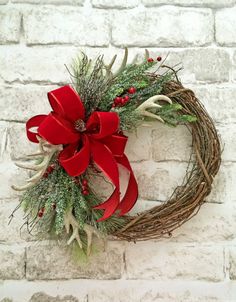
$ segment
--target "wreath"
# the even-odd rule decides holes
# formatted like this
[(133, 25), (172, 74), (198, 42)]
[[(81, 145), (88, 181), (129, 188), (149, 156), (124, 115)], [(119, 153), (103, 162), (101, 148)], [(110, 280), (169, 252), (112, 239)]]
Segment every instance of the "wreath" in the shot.
[[(26, 131), (29, 141), (39, 144), (39, 153), (28, 155), (26, 163), (15, 163), (19, 167), (29, 170), (31, 174), (26, 184), (20, 186), (12, 185), (13, 189), (25, 192), (21, 195), (19, 205), (12, 214), (22, 205), (25, 212), (25, 224), (30, 234), (36, 226), (37, 234), (48, 234), (64, 239), (66, 236), (68, 244), (75, 244), (90, 255), (93, 235), (102, 239), (106, 235), (112, 235), (119, 239), (131, 241), (145, 240), (171, 236), (173, 231), (196, 214), (210, 192), (213, 180), (219, 169), (221, 158), (221, 153), (219, 139), (213, 122), (204, 108), (191, 90), (183, 87), (177, 76), (177, 70), (166, 65), (160, 56), (155, 60), (149, 56), (149, 51), (145, 51), (145, 59), (140, 63), (127, 64), (128, 50), (125, 49), (124, 57), (120, 67), (115, 73), (111, 70), (117, 56), (106, 66), (102, 55), (92, 62), (83, 52), (75, 59), (69, 71), (71, 76), (71, 85), (61, 87), (48, 93), (48, 97), (52, 110), (48, 115), (36, 115), (26, 122)], [(134, 216), (128, 214), (138, 199), (138, 186), (131, 166), (125, 152), (125, 146), (128, 139), (127, 133), (134, 130), (138, 125), (156, 120), (171, 126), (184, 124), (192, 134), (192, 151), (183, 184), (175, 189), (171, 197), (161, 204)], [(112, 194), (104, 199), (103, 194), (94, 184), (96, 177), (112, 185)], [(121, 166), (129, 175), (125, 192), (121, 192), (119, 170)]]

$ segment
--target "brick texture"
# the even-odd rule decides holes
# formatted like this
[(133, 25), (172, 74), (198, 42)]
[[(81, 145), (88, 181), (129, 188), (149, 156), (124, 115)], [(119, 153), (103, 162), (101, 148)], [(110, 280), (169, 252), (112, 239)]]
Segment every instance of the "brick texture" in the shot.
[[(213, 41), (213, 16), (211, 11), (207, 9), (198, 10), (185, 8), (180, 9), (175, 7), (162, 7), (157, 10), (154, 9), (149, 11), (143, 10), (137, 13), (131, 14), (128, 12), (115, 12), (112, 24), (112, 42), (117, 46), (121, 46), (125, 45), (130, 46), (168, 46), (177, 46), (182, 47), (187, 46), (206, 45)], [(188, 29), (190, 21), (192, 28), (191, 33)], [(140, 35), (143, 38), (140, 40)]]
[[(52, 10), (49, 8), (37, 9), (32, 10), (24, 16), (26, 35), (26, 40), (28, 44), (54, 44), (73, 43), (81, 46), (85, 45), (94, 46), (107, 46), (109, 42), (109, 29), (107, 20), (107, 16), (106, 12), (96, 11), (92, 15), (85, 14), (83, 10), (71, 8), (61, 9), (60, 8)], [(50, 27), (49, 31), (45, 30), (45, 27)], [(67, 16), (65, 24), (65, 15)], [(63, 24), (63, 27), (60, 25)]]
[(20, 36), (20, 28), (21, 16), (19, 12), (17, 10), (1, 8), (0, 11), (0, 44), (14, 43), (19, 42)]
[[(236, 231), (236, 149), (235, 145), (236, 127), (235, 97), (236, 93), (236, 0), (91, 0), (0, 0), (0, 302), (140, 302), (236, 302)], [(29, 175), (14, 165), (14, 161), (21, 161), (25, 155), (35, 151), (37, 146), (28, 142), (25, 133), (25, 122), (34, 115), (51, 111), (47, 98), (47, 92), (70, 82), (71, 78), (66, 66), (70, 69), (73, 60), (82, 49), (92, 59), (103, 53), (106, 64), (117, 52), (116, 70), (122, 59), (124, 45), (129, 47), (129, 64), (136, 54), (139, 61), (143, 60), (145, 47), (149, 49), (151, 57), (161, 56), (167, 65), (183, 67), (178, 76), (185, 87), (193, 90), (214, 121), (222, 143), (222, 164), (212, 186), (212, 191), (197, 215), (176, 230), (166, 239), (135, 243), (121, 242), (109, 238), (104, 253), (101, 247), (101, 242), (97, 241), (95, 251), (90, 260), (77, 262), (62, 242), (58, 244), (48, 238), (41, 240), (28, 234), (25, 228), (19, 230), (24, 222), (22, 210), (17, 212), (9, 226), (9, 217), (19, 201), (19, 194), (11, 189), (11, 184), (23, 184)], [(185, 175), (192, 142), (191, 133), (182, 125), (175, 128), (154, 122), (148, 126), (140, 125), (133, 133), (125, 133), (129, 138), (126, 150), (138, 182), (140, 197), (132, 213), (136, 214), (166, 201), (176, 187), (181, 186)], [(94, 190), (98, 189), (105, 196), (111, 193), (111, 186), (101, 181), (94, 182)], [(128, 175), (124, 169), (120, 169), (121, 178), (127, 179)], [(158, 72), (166, 72), (161, 67)], [(122, 189), (126, 181), (121, 181)]]

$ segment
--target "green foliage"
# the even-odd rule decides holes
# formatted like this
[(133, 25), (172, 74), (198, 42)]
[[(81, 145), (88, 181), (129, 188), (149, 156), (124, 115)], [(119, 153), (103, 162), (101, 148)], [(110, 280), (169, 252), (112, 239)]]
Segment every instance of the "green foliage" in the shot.
[[(108, 234), (118, 229), (124, 224), (124, 220), (116, 216), (115, 215), (104, 221), (98, 223), (97, 220), (102, 217), (104, 211), (93, 210), (93, 207), (103, 201), (90, 188), (90, 194), (86, 196), (82, 195), (81, 191), (82, 191), (79, 180), (71, 177), (67, 174), (61, 166), (57, 165), (55, 169), (49, 174), (47, 178), (43, 178), (33, 187), (29, 189), (22, 195), (21, 200), (26, 214), (27, 224), (30, 230), (34, 228), (36, 224), (41, 231), (42, 232), (47, 232), (54, 237), (57, 235), (62, 235), (64, 232), (64, 214), (71, 208), (82, 232), (85, 223), (92, 225), (100, 231), (100, 232)], [(44, 207), (44, 213), (42, 217), (38, 217), (38, 212)]]
[(86, 110), (86, 117), (90, 116), (91, 112), (98, 107), (103, 96), (108, 87), (108, 80), (104, 74), (104, 68), (103, 57), (99, 56), (93, 64), (83, 52), (73, 61), (72, 68), (72, 81), (74, 84), (76, 90), (79, 94), (85, 106)]
[[(100, 105), (100, 109), (104, 111), (109, 111), (115, 97), (120, 96), (126, 93), (128, 89), (132, 86), (136, 88), (137, 90), (147, 88), (150, 83), (149, 79), (146, 73), (144, 72), (146, 71), (153, 66), (153, 63), (147, 62), (145, 62), (138, 65), (136, 64), (131, 64), (126, 66), (123, 71), (114, 78), (110, 86), (106, 92), (102, 100)], [(132, 95), (130, 95), (130, 96), (132, 100)]]
[(177, 103), (172, 103), (174, 104), (169, 104), (163, 105), (160, 109), (154, 110), (151, 111), (156, 114), (162, 118), (168, 125), (175, 126), (182, 123), (189, 123), (194, 122), (198, 119), (194, 116), (190, 115), (185, 115), (181, 113), (182, 106), (181, 105)]

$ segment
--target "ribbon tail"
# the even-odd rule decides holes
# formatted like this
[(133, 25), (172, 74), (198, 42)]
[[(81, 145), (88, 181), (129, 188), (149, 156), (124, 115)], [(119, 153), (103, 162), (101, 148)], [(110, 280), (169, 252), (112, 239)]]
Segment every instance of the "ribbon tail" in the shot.
[(98, 221), (102, 221), (109, 218), (116, 210), (119, 204), (120, 200), (120, 193), (119, 174), (118, 167), (117, 163), (110, 150), (105, 146), (101, 143), (92, 139), (91, 140), (91, 151), (93, 160), (98, 167), (104, 174), (112, 183), (115, 187), (115, 189), (111, 196), (104, 202), (94, 207), (94, 209), (103, 209), (104, 211), (103, 215)]
[(106, 201), (102, 203), (97, 206), (93, 207), (94, 209), (99, 210), (104, 210), (103, 216), (96, 221), (99, 222), (107, 219), (114, 214), (115, 210), (116, 211), (119, 204), (120, 193), (118, 189), (116, 188), (112, 194)]
[(120, 210), (119, 216), (123, 216), (124, 215), (132, 209), (136, 202), (138, 198), (138, 186), (133, 172), (128, 159), (125, 154), (121, 157), (116, 157), (117, 162), (123, 166), (130, 172), (130, 176), (129, 181), (126, 192), (122, 200), (117, 208), (117, 210)]

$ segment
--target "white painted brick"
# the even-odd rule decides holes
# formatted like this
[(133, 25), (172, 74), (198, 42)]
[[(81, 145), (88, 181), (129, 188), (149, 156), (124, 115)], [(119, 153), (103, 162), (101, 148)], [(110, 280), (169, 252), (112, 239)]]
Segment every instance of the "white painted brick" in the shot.
[(13, 0), (10, 2), (17, 3), (22, 3), (39, 4), (47, 4), (70, 5), (82, 5), (84, 2), (84, 0)]
[(113, 8), (111, 9), (118, 8), (118, 9), (125, 8), (132, 8), (138, 5), (139, 4), (139, 0), (128, 0), (130, 1), (124, 0), (112, 0), (114, 1), (106, 0), (92, 0), (92, 4), (94, 7), (101, 8)]
[(9, 124), (4, 122), (0, 122), (0, 148), (1, 146), (0, 155), (0, 176), (1, 182), (0, 199), (5, 198), (15, 197), (19, 195), (15, 192), (15, 191), (11, 189), (11, 186), (14, 182), (16, 184), (25, 181), (23, 180), (27, 177), (27, 173), (23, 171), (19, 168), (15, 166), (15, 164), (11, 161), (10, 157), (10, 153), (9, 130)]
[[(11, 44), (19, 42), (20, 34), (20, 14), (24, 14), (25, 37), (21, 36), (19, 45), (0, 45), (0, 119), (13, 122), (0, 122), (0, 239), (2, 243), (0, 251), (0, 279), (17, 279), (0, 282), (0, 301), (5, 302), (7, 297), (14, 302), (33, 301), (128, 302), (171, 302), (190, 302), (235, 301), (236, 284), (235, 254), (236, 200), (235, 127), (236, 117), (234, 107), (236, 89), (233, 84), (215, 85), (232, 79), (236, 82), (236, 51), (229, 46), (235, 46), (234, 14), (236, 8), (220, 9), (234, 5), (236, 0), (135, 0), (125, 1), (89, 0), (0, 0), (0, 4), (11, 2), (6, 6), (0, 7), (0, 34), (0, 44)], [(56, 246), (44, 246), (23, 241), (32, 239), (19, 236), (19, 228), (22, 222), (22, 211), (17, 212), (15, 220), (8, 226), (8, 217), (19, 200), (10, 198), (17, 194), (9, 188), (11, 184), (24, 182), (27, 175), (13, 165), (10, 157), (19, 159), (26, 153), (33, 151), (25, 136), (24, 124), (15, 121), (23, 122), (35, 114), (48, 112), (50, 108), (47, 99), (46, 92), (71, 80), (65, 68), (79, 51), (74, 45), (90, 45), (82, 50), (93, 57), (103, 52), (107, 61), (117, 52), (119, 62), (123, 51), (110, 45), (110, 29), (113, 30), (113, 45), (131, 45), (129, 63), (135, 53), (144, 53), (143, 47), (171, 47), (171, 49), (161, 48), (151, 48), (151, 56), (155, 58), (160, 55), (164, 58), (169, 50), (170, 54), (166, 62), (170, 67), (181, 61), (185, 69), (179, 75), (182, 82), (195, 91), (215, 121), (225, 147), (222, 155), (223, 164), (213, 184), (212, 192), (198, 214), (174, 232), (172, 239), (136, 244), (126, 243), (127, 251), (124, 259), (123, 243), (109, 242), (108, 252), (96, 255), (88, 265), (75, 263), (65, 251)], [(177, 163), (187, 159), (191, 140), (182, 127), (172, 129), (156, 122), (154, 127), (137, 129), (137, 133), (128, 134), (129, 140), (126, 152), (132, 163), (139, 182), (140, 196), (150, 200), (139, 199), (135, 212), (160, 204), (154, 200), (166, 200), (176, 186), (180, 185), (185, 172), (185, 163)], [(213, 11), (208, 7), (216, 9), (216, 42), (227, 47), (198, 47), (213, 43)], [(17, 245), (28, 245), (27, 278), (35, 281), (19, 280), (25, 278), (25, 259), (24, 248)], [(223, 250), (229, 246), (229, 260), (227, 253), (224, 266)], [(196, 48), (183, 48), (186, 46), (196, 46)], [(25, 43), (34, 46), (26, 48)], [(62, 46), (50, 44), (71, 44)], [(69, 280), (51, 281), (64, 278)], [(6, 243), (14, 244), (9, 248)], [(233, 65), (230, 58), (233, 53)]]
[(51, 302), (88, 302), (87, 298), (86, 289), (89, 287), (90, 283), (94, 283), (96, 286), (96, 283), (91, 280), (84, 280), (74, 280), (64, 281), (66, 280), (58, 281), (34, 281), (21, 280), (20, 282), (13, 280), (8, 280), (0, 284), (0, 302), (9, 302), (11, 301), (2, 301), (1, 299), (8, 297), (15, 302)]
[(167, 0), (142, 0), (142, 2), (144, 5), (152, 7), (152, 6), (167, 5), (171, 4), (172, 5), (188, 6), (201, 7), (210, 7), (215, 8), (231, 6), (234, 4), (235, 4), (235, 0), (190, 0), (171, 0), (173, 1)]
[(0, 199), (3, 198), (9, 198), (19, 196), (19, 193), (18, 193), (11, 188), (11, 185), (15, 184), (16, 185), (22, 185), (27, 177), (27, 173), (21, 169), (15, 166), (14, 162), (9, 160), (5, 160), (5, 161), (0, 162), (0, 176), (1, 182)]
[[(161, 7), (158, 9), (154, 9), (150, 11), (145, 10), (137, 12), (135, 10), (126, 12), (122, 11), (114, 13), (112, 25), (112, 41), (114, 45), (121, 46), (157, 46), (177, 46), (181, 47), (193, 45), (199, 46), (209, 44), (213, 39), (213, 19), (212, 12), (207, 9), (194, 9), (170, 7)], [(189, 25), (191, 22), (191, 32), (189, 29)]]
[(216, 41), (221, 45), (231, 46), (236, 44), (236, 17), (235, 19), (236, 11), (236, 7), (232, 8), (230, 8), (217, 11), (216, 14), (215, 18), (216, 34)]
[(155, 163), (151, 161), (145, 161), (141, 163), (133, 163), (132, 165), (139, 187), (139, 193), (141, 198), (149, 200), (165, 201), (170, 197), (176, 187), (181, 185), (186, 172), (187, 163), (165, 162)]
[[(13, 45), (15, 46), (0, 46), (0, 60), (1, 64), (0, 81), (13, 82), (21, 82), (26, 83), (30, 82), (43, 83), (51, 83), (62, 84), (62, 82), (67, 84), (71, 82), (70, 76), (65, 66), (65, 64), (69, 67), (71, 66), (72, 62), (80, 53), (82, 50), (90, 58), (94, 58), (100, 55), (104, 54), (104, 61), (108, 63), (114, 55), (114, 52), (118, 54), (118, 61), (114, 68), (116, 68), (121, 60), (124, 50), (117, 50), (106, 48), (84, 48), (68, 46), (42, 47), (26, 47)], [(130, 62), (135, 52), (131, 50)]]
[(128, 141), (125, 152), (127, 155), (130, 161), (134, 161), (147, 160), (149, 159), (151, 155), (152, 137), (152, 127), (139, 126), (133, 133), (127, 133), (128, 137)]
[(19, 247), (15, 247), (1, 246), (0, 251), (0, 264), (1, 262), (0, 271), (0, 279), (4, 280), (9, 279), (20, 279), (24, 278), (25, 272), (25, 252), (24, 248)]
[(236, 185), (235, 187), (236, 179), (236, 172), (235, 174), (236, 165), (235, 163), (231, 163), (231, 168), (232, 170), (229, 181), (227, 183), (229, 184), (230, 190), (230, 195), (231, 201), (232, 201), (236, 202)]
[(14, 218), (9, 225), (9, 217), (17, 206), (18, 206), (19, 202), (17, 199), (15, 200), (0, 200), (0, 219), (1, 223), (0, 234), (0, 242), (3, 243), (12, 243), (21, 242), (25, 239), (28, 238), (28, 234), (24, 231), (21, 232), (20, 229), (24, 222), (23, 217), (23, 212), (21, 209), (17, 210), (14, 214)]
[(21, 16), (20, 12), (15, 9), (5, 8), (1, 8), (0, 11), (0, 44), (9, 43), (15, 42), (13, 43), (19, 42), (20, 36), (20, 30)]
[(233, 71), (232, 71), (234, 82), (236, 81), (236, 51), (234, 51), (233, 58)]
[(224, 279), (223, 265), (224, 261), (223, 256), (223, 249), (215, 247), (214, 249), (207, 247), (188, 247), (174, 246), (165, 244), (149, 242), (132, 244), (127, 247), (126, 254), (126, 261), (127, 275), (128, 279), (151, 279), (162, 280), (173, 279), (204, 280), (216, 282)]
[(221, 298), (220, 300), (213, 296), (215, 295), (209, 296), (200, 293), (196, 294), (192, 293), (187, 290), (180, 293), (173, 293), (173, 286), (170, 293), (168, 290), (163, 292), (163, 288), (157, 288), (157, 285), (150, 285), (150, 281), (141, 281), (136, 280), (134, 284), (126, 280), (126, 286), (124, 283), (123, 287), (115, 288), (113, 284), (112, 288), (108, 287), (104, 289), (92, 290), (89, 294), (89, 301), (92, 302), (111, 302), (109, 301), (118, 302), (174, 302), (172, 301), (179, 302), (222, 302)]
[(170, 242), (197, 242), (202, 243), (206, 242), (215, 244), (217, 242), (230, 242), (236, 238), (235, 230), (236, 226), (236, 209), (235, 205), (227, 204), (215, 204), (212, 203), (208, 204), (204, 204), (201, 208), (197, 215), (180, 227), (173, 232)]
[(203, 104), (209, 114), (215, 122), (224, 123), (228, 124), (236, 122), (236, 114), (234, 101), (235, 97), (236, 89), (235, 87), (227, 87), (223, 88), (212, 85), (208, 86), (198, 87), (193, 88), (196, 95)]
[(230, 279), (235, 280), (236, 280), (236, 250), (235, 248), (231, 248), (229, 254), (229, 271)]
[(0, 122), (0, 160), (3, 160), (3, 157), (6, 150), (7, 146), (8, 133), (9, 123), (5, 122)]
[[(22, 85), (17, 86), (0, 86), (0, 118), (5, 120), (22, 121), (26, 121), (33, 116), (39, 114), (48, 114), (51, 110), (47, 96), (47, 92), (48, 92), (56, 88), (56, 86), (40, 86)], [(15, 128), (12, 124), (11, 128)], [(20, 127), (19, 125), (15, 127)]]
[(192, 136), (185, 126), (180, 125), (174, 128), (164, 124), (160, 123), (156, 123), (156, 128), (153, 132), (152, 149), (153, 159), (156, 161), (172, 160), (183, 161), (188, 161), (190, 157), (191, 151), (192, 140)]
[(26, 133), (26, 129), (25, 124), (17, 123), (11, 123), (9, 129), (10, 142), (11, 154), (10, 152), (12, 160), (20, 159), (24, 159), (27, 154), (31, 154), (37, 152), (39, 149), (38, 144), (32, 143), (28, 140)]
[(214, 179), (212, 186), (212, 190), (209, 196), (207, 196), (206, 201), (220, 203), (224, 203), (231, 202), (233, 194), (232, 195), (233, 191), (232, 187), (235, 179), (234, 174), (235, 174), (234, 169), (234, 165), (233, 167), (231, 163), (225, 163), (221, 164), (220, 168), (217, 174)]
[[(107, 63), (116, 52), (118, 55), (118, 62), (120, 62), (124, 50), (112, 49), (90, 48), (83, 49), (72, 47), (64, 47), (60, 46), (47, 48), (37, 47), (30, 48), (21, 46), (2, 46), (0, 49), (0, 54), (1, 68), (0, 79), (10, 82), (18, 81), (25, 82), (38, 81), (46, 83), (70, 82), (70, 77), (64, 65), (70, 66), (73, 59), (78, 55), (80, 50), (84, 50), (92, 59), (99, 54), (104, 54)], [(196, 83), (196, 81), (205, 82), (216, 82), (227, 81), (229, 78), (229, 69), (230, 63), (229, 54), (224, 50), (209, 48), (197, 49), (175, 51), (171, 51), (166, 63), (170, 66), (183, 62), (184, 70), (180, 74), (181, 80), (185, 83)], [(165, 57), (167, 51), (161, 49), (150, 51), (150, 56), (156, 57), (158, 55)], [(137, 51), (130, 49), (130, 61)], [(143, 51), (137, 50), (138, 53), (143, 56)], [(207, 63), (211, 61), (210, 65)], [(37, 68), (32, 67), (37, 66)]]
[[(87, 262), (83, 261), (75, 263), (75, 260), (67, 247), (50, 245), (44, 246), (34, 245), (27, 248), (27, 267), (26, 276), (28, 280), (55, 279), (76, 279), (80, 278), (95, 279), (118, 279), (121, 277), (122, 265), (122, 257), (123, 249), (122, 244), (115, 244), (108, 246), (107, 251), (103, 253), (102, 251), (93, 254)], [(47, 268), (50, 267), (50, 270)]]
[(20, 81), (24, 82), (39, 81), (48, 83), (69, 82), (70, 77), (64, 65), (65, 64), (70, 64), (73, 58), (78, 51), (74, 48), (61, 47), (51, 48), (30, 48), (19, 46), (13, 46), (9, 47), (4, 47), (0, 48), (1, 74), (1, 78), (9, 82)]
[[(118, 280), (91, 280), (82, 279), (76, 280), (36, 281), (29, 281), (23, 280), (20, 282), (12, 280), (5, 281), (3, 287), (0, 283), (0, 299), (3, 297), (8, 297), (12, 299), (16, 302), (28, 301), (36, 293), (44, 293), (45, 298), (39, 302), (57, 302), (54, 297), (59, 295), (61, 300), (66, 296), (72, 296), (77, 298), (81, 302), (106, 302), (110, 301), (119, 302), (176, 302), (224, 302), (233, 301), (235, 290), (235, 284), (232, 282), (217, 283), (211, 282), (200, 282), (173, 281), (165, 282), (154, 280), (128, 280), (124, 279)], [(52, 299), (48, 301), (45, 297)]]
[[(236, 161), (236, 148), (235, 141), (236, 133), (236, 129), (234, 124), (228, 124), (224, 125), (217, 125), (217, 130), (221, 141), (223, 153), (222, 151), (222, 160), (225, 161)], [(228, 98), (227, 100), (226, 98), (226, 102), (229, 102)]]
[[(73, 43), (81, 46), (85, 45), (94, 46), (107, 46), (109, 42), (109, 30), (106, 12), (98, 10), (98, 11), (87, 12), (79, 8), (55, 8), (53, 9), (44, 7), (46, 8), (33, 9), (24, 16), (24, 25), (27, 44), (52, 44)], [(45, 28), (50, 28), (50, 30), (45, 30)]]
[(79, 302), (79, 300), (74, 296), (70, 295), (62, 297), (60, 296), (50, 296), (46, 294), (43, 292), (37, 292), (39, 293), (35, 293), (30, 299), (29, 302), (39, 302), (43, 301), (58, 302)]
[[(183, 70), (178, 73), (179, 78), (183, 84), (187, 84), (191, 83), (202, 82), (205, 84), (207, 82), (224, 82), (229, 80), (229, 75), (231, 63), (229, 53), (224, 49), (215, 48), (209, 47), (211, 48), (203, 48), (177, 49), (172, 49), (168, 50), (160, 48), (149, 48), (150, 53), (150, 57), (154, 58), (154, 59), (158, 56), (162, 56), (164, 60), (168, 54), (168, 56), (165, 62), (166, 65), (171, 67), (180, 64), (175, 68), (177, 69), (182, 66)], [(144, 49), (136, 51), (139, 55), (139, 58), (143, 59), (144, 53)], [(162, 70), (159, 69), (160, 73)]]

